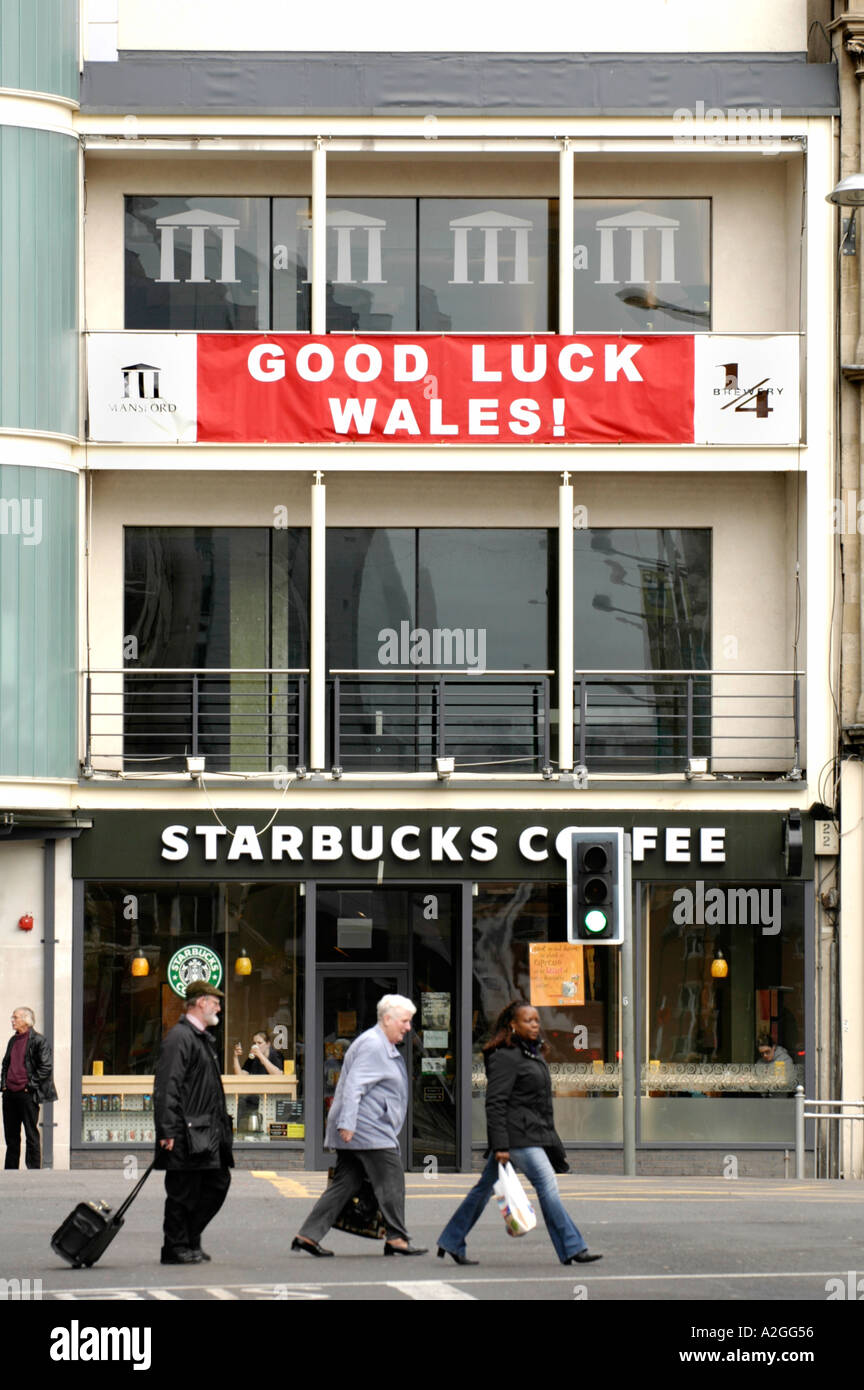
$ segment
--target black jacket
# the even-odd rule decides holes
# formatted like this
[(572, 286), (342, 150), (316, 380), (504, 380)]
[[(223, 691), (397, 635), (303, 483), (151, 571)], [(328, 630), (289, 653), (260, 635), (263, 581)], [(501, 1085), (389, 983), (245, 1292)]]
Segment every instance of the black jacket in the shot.
[[(44, 1036), (31, 1028), (25, 1053), (25, 1068), (28, 1081), (27, 1092), (40, 1102), (51, 1102), (59, 1099), (52, 1077), (53, 1058), (50, 1045)], [(16, 1033), (9, 1040), (0, 1073), (0, 1090), (6, 1090), (7, 1075), (11, 1057), (12, 1046), (20, 1035)]]
[[(208, 1032), (201, 1032), (184, 1017), (163, 1038), (154, 1079), (154, 1107), (156, 1147), (154, 1165), (157, 1169), (196, 1170), (232, 1167), (232, 1124), (227, 1112), (215, 1044)], [(174, 1139), (174, 1147), (170, 1152), (160, 1147), (160, 1139)]]
[(513, 1046), (502, 1045), (485, 1056), (487, 1075), (486, 1110), (489, 1146), (492, 1152), (528, 1147), (562, 1148), (554, 1127), (551, 1080), (548, 1067), (541, 1054), (534, 1055), (517, 1041)]

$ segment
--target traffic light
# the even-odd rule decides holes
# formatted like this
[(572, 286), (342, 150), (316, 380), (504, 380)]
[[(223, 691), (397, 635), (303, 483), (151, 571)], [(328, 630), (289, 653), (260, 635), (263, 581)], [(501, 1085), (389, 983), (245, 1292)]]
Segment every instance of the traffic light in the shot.
[(568, 860), (568, 941), (598, 945), (620, 945), (624, 938), (623, 867), (623, 829), (619, 827), (598, 827), (572, 830)]

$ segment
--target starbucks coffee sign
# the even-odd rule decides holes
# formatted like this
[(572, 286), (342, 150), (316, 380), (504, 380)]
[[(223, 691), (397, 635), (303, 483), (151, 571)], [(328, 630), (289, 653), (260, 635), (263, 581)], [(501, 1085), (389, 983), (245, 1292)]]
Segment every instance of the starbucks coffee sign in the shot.
[(171, 958), (168, 965), (168, 981), (173, 991), (181, 998), (185, 998), (188, 986), (197, 981), (204, 981), (217, 989), (222, 979), (223, 971), (222, 963), (216, 953), (204, 946), (198, 944), (181, 948)]

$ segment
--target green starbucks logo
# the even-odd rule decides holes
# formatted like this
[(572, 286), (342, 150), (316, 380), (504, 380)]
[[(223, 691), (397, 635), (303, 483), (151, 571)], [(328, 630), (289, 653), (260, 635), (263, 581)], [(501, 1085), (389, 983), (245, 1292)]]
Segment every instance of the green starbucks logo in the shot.
[(194, 982), (201, 980), (217, 988), (222, 980), (223, 968), (219, 957), (208, 947), (201, 945), (194, 945), (180, 948), (171, 958), (168, 965), (168, 981), (173, 991), (181, 998), (185, 998), (188, 986)]

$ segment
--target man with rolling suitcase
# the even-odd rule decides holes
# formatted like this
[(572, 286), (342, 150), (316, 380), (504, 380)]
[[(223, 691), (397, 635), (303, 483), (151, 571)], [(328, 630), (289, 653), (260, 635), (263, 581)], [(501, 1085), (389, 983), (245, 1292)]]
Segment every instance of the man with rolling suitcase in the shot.
[(154, 1111), (156, 1130), (155, 1168), (165, 1170), (166, 1195), (161, 1256), (162, 1264), (194, 1264), (211, 1258), (201, 1249), (201, 1233), (222, 1206), (227, 1195), (233, 1163), (231, 1121), (226, 1108), (216, 1047), (207, 1031), (217, 1026), (223, 995), (209, 983), (194, 980), (186, 989), (186, 1013), (163, 1039), (154, 1079)]

